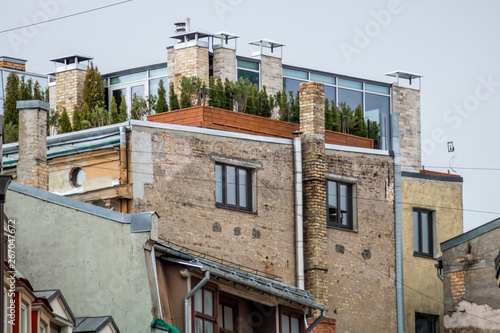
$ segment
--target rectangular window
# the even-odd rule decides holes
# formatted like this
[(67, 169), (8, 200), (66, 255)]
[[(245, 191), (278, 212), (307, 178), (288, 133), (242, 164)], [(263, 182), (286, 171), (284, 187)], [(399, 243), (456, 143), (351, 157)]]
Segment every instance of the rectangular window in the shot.
[(219, 324), (219, 331), (225, 333), (230, 333), (237, 332), (237, 302), (231, 299), (225, 297), (221, 295), (219, 298), (218, 314)]
[(353, 203), (352, 184), (342, 183), (342, 182), (327, 180), (327, 226), (334, 227), (338, 227), (353, 230)]
[(302, 313), (286, 308), (282, 307), (281, 310), (280, 321), (281, 333), (303, 333), (303, 326), (301, 323), (302, 317)]
[(204, 286), (195, 293), (193, 297), (194, 299), (193, 304), (195, 316), (194, 321), (195, 333), (211, 333), (218, 332), (217, 321), (216, 309), (218, 309), (213, 305), (217, 304), (217, 289), (208, 286)]
[(439, 316), (422, 313), (415, 313), (415, 332), (418, 333), (439, 333)]
[(215, 194), (217, 206), (232, 208), (240, 210), (251, 211), (253, 206), (251, 205), (252, 199), (252, 172), (248, 169), (240, 167), (221, 164), (215, 164), (216, 182), (215, 181), (216, 188), (216, 192)]
[(433, 214), (431, 211), (420, 209), (413, 209), (413, 232), (414, 254), (424, 256), (433, 257)]

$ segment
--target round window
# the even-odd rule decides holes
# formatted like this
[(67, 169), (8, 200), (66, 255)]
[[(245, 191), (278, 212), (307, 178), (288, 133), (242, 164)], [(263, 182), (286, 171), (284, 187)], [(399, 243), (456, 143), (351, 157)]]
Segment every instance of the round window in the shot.
[(86, 175), (85, 171), (80, 168), (75, 168), (74, 170), (73, 168), (71, 175), (71, 179), (73, 186), (78, 187), (80, 187), (86, 180)]

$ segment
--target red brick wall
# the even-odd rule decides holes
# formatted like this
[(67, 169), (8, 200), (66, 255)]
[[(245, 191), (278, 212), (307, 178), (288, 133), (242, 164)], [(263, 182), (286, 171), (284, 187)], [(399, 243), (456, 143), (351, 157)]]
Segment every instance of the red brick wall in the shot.
[[(336, 331), (336, 320), (334, 319), (329, 318), (325, 318), (311, 331), (314, 333), (335, 333)], [(307, 318), (308, 325), (310, 325), (314, 322), (314, 318), (309, 318), (308, 320)]]

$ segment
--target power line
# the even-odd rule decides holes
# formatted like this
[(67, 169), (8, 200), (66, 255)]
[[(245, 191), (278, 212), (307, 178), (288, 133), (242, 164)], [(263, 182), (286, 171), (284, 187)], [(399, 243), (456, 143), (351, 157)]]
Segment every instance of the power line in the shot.
[(4, 33), (29, 27), (37, 25), (64, 19), (92, 12), (111, 7), (123, 4), (129, 2), (134, 1), (132, 0), (126, 0), (121, 2), (120, 2), (100, 7), (88, 10), (75, 13), (51, 19), (46, 20), (41, 22), (38, 22), (18, 27), (8, 29), (0, 31), (0, 33)]

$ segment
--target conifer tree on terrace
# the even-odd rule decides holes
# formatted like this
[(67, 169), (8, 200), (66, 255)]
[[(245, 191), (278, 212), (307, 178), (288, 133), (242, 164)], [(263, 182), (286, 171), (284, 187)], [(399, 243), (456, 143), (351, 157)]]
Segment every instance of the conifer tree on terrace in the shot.
[(167, 112), (168, 110), (168, 106), (166, 98), (166, 89), (165, 91), (163, 80), (160, 80), (157, 92), (158, 94), (158, 99), (156, 103), (155, 110), (156, 113), (160, 113)]
[(88, 67), (84, 82), (83, 93), (83, 102), (87, 104), (91, 113), (95, 107), (103, 107), (105, 103), (104, 102), (104, 84), (101, 76), (96, 65), (96, 68), (92, 62), (89, 67)]

